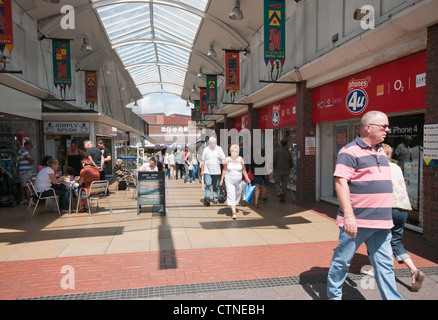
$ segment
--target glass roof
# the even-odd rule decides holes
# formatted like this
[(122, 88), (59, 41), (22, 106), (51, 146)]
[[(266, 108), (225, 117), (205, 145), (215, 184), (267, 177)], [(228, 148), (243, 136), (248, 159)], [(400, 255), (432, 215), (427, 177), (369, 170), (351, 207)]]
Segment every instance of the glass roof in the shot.
[(101, 0), (92, 0), (93, 5), (101, 20), (112, 46), (129, 72), (133, 80), (143, 96), (154, 93), (169, 93), (181, 96), (193, 43), (203, 16), (208, 0), (145, 0), (141, 1)]

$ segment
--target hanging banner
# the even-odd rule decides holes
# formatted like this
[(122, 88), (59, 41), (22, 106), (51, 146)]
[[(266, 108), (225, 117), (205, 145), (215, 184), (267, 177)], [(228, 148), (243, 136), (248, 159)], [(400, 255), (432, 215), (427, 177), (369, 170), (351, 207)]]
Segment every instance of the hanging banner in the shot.
[(240, 89), (240, 55), (239, 51), (225, 51), (225, 77), (226, 81), (225, 88), (227, 92), (234, 92), (239, 93)]
[(93, 71), (86, 71), (85, 73), (86, 103), (92, 103), (90, 102), (96, 103), (98, 102), (97, 91), (98, 86), (97, 79), (97, 72)]
[(286, 37), (285, 30), (286, 17), (285, 16), (285, 0), (264, 0), (264, 57), (266, 65), (270, 61), (273, 66), (274, 60), (280, 60), (282, 64), (284, 64), (286, 47), (285, 42)]
[(198, 100), (194, 101), (194, 121), (198, 121), (201, 120), (200, 103), (200, 102), (201, 101)]
[(201, 114), (208, 113), (209, 109), (208, 110), (207, 97), (207, 89), (205, 88), (200, 88), (200, 112)]
[(10, 55), (13, 48), (13, 30), (12, 15), (12, 11), (11, 0), (0, 0), (0, 51), (2, 55), (6, 47)]
[(207, 99), (208, 109), (210, 110), (217, 105), (217, 76), (215, 75), (208, 75), (206, 76), (207, 88)]
[(70, 41), (61, 39), (53, 39), (52, 42), (53, 67), (54, 77), (54, 81), (55, 87), (65, 87), (66, 85), (70, 88), (72, 83), (71, 74), (70, 48)]

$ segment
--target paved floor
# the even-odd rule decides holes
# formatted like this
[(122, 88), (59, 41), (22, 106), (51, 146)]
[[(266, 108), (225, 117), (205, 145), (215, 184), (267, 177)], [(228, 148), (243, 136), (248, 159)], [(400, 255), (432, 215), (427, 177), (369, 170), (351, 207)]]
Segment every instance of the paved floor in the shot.
[[(94, 205), (92, 217), (85, 213), (59, 215), (55, 212), (46, 212), (43, 204), (39, 207), (34, 218), (26, 217), (23, 204), (14, 208), (0, 207), (0, 299), (154, 299), (165, 300), (178, 299), (207, 300), (211, 299), (294, 300), (325, 299), (326, 276), (333, 251), (337, 244), (338, 230), (333, 221), (338, 207), (322, 203), (280, 203), (272, 196), (257, 209), (243, 202), (236, 221), (232, 220), (230, 210), (224, 205), (203, 206), (200, 202), (203, 192), (199, 183), (185, 184), (180, 180), (167, 182), (167, 217), (156, 216), (150, 208), (144, 208), (138, 216), (133, 192), (115, 191), (110, 195), (112, 215), (105, 200), (100, 200), (98, 213)], [(406, 230), (405, 245), (417, 266), (426, 272), (424, 287), (418, 294), (408, 291), (409, 275), (404, 265), (396, 265), (396, 274), (400, 291), (407, 300), (438, 299), (438, 253), (423, 248), (420, 235)], [(364, 245), (358, 251), (353, 261), (350, 275), (344, 289), (344, 299), (381, 299), (378, 290), (373, 285), (373, 281), (360, 274), (360, 269), (369, 263)]]

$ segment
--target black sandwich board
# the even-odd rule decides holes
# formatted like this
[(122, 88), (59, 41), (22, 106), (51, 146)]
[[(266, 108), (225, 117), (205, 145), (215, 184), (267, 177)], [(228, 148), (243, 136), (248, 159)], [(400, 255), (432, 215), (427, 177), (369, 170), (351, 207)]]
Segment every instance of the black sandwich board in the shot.
[(148, 172), (138, 171), (138, 181), (137, 186), (138, 194), (137, 198), (138, 202), (137, 209), (137, 215), (140, 215), (141, 205), (152, 205), (154, 212), (154, 208), (158, 208), (158, 214), (153, 213), (153, 216), (158, 215), (166, 216), (165, 195), (165, 171), (156, 171)]

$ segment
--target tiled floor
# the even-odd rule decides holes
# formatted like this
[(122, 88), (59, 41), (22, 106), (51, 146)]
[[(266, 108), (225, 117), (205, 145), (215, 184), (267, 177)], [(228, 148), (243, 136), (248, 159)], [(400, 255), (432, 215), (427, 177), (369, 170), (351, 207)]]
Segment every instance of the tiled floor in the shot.
[[(271, 197), (257, 209), (247, 204), (240, 207), (237, 221), (232, 220), (230, 210), (224, 205), (203, 206), (199, 200), (204, 196), (199, 183), (185, 184), (179, 180), (167, 182), (167, 217), (155, 216), (150, 208), (144, 208), (137, 216), (136, 203), (131, 192), (118, 191), (111, 194), (110, 200), (113, 214), (109, 212), (106, 201), (99, 201), (99, 211), (94, 210), (91, 218), (85, 213), (58, 216), (57, 212), (45, 212), (43, 204), (32, 220), (25, 216), (25, 207), (21, 205), (14, 208), (0, 208), (0, 299), (28, 298), (112, 290), (273, 278), (326, 273), (333, 251), (337, 243), (338, 230), (332, 218), (336, 208), (330, 205), (280, 203)], [(437, 257), (414, 246), (409, 247), (416, 250), (412, 257), (419, 267), (437, 267)], [(361, 247), (353, 262), (352, 269), (357, 270), (368, 262), (365, 248)], [(74, 288), (63, 289), (62, 281), (67, 274), (74, 275)], [(62, 272), (64, 266), (71, 266), (72, 273)]]

